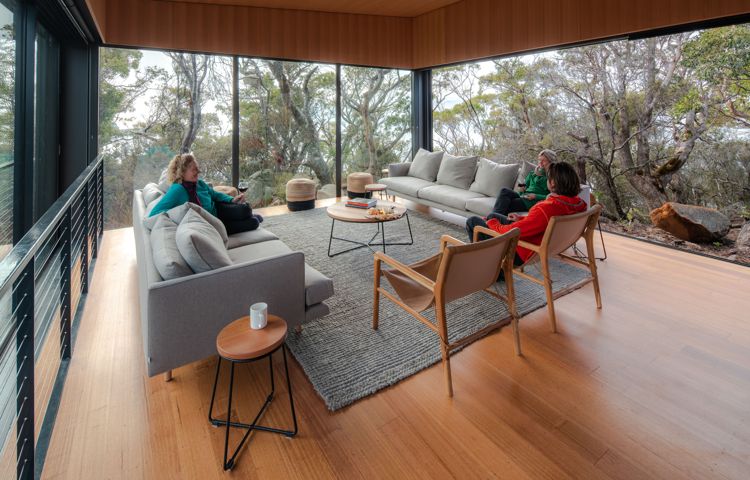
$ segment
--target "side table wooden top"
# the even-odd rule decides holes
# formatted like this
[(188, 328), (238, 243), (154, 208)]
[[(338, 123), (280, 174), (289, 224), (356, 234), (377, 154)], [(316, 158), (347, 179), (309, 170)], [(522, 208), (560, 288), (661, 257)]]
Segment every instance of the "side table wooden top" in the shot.
[(266, 328), (255, 330), (250, 328), (250, 320), (248, 315), (234, 321), (222, 329), (216, 340), (217, 351), (221, 357), (231, 361), (237, 361), (250, 360), (261, 357), (277, 349), (284, 341), (287, 335), (287, 325), (285, 320), (280, 317), (269, 314)]

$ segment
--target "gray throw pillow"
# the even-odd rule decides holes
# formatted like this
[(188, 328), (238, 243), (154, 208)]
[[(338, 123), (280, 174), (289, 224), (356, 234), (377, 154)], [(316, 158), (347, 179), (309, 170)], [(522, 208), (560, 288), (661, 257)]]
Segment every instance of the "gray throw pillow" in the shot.
[(158, 183), (157, 188), (163, 192), (165, 194), (172, 184), (168, 182), (167, 177), (167, 169), (165, 168), (161, 173)]
[(443, 156), (437, 176), (437, 183), (439, 184), (452, 186), (466, 190), (468, 189), (474, 179), (477, 167), (478, 156), (455, 156), (445, 153)]
[(161, 276), (164, 280), (168, 280), (194, 274), (180, 253), (176, 243), (176, 233), (178, 225), (163, 214), (152, 217), (158, 219), (151, 231), (150, 240), (152, 251), (154, 265)]
[(143, 197), (145, 205), (148, 205), (163, 194), (155, 183), (148, 183), (142, 190)]
[(430, 152), (424, 149), (420, 148), (413, 160), (409, 168), (408, 175), (414, 177), (433, 182), (436, 180), (443, 156), (443, 152)]
[(496, 197), (502, 188), (514, 189), (519, 169), (519, 164), (500, 164), (484, 158), (480, 158), (478, 168), (475, 179), (470, 188), (471, 191), (483, 194), (492, 197)]
[(220, 220), (209, 212), (198, 205), (188, 202), (187, 203), (174, 207), (166, 212), (170, 219), (172, 219), (175, 223), (180, 224), (188, 211), (192, 210), (199, 214), (203, 218), (211, 225), (215, 228), (221, 237), (224, 244), (226, 246), (228, 239), (228, 234), (225, 226)]
[(193, 210), (189, 210), (177, 228), (176, 235), (176, 243), (180, 253), (190, 267), (194, 272), (199, 273), (227, 266), (232, 264), (224, 244), (219, 234), (214, 227), (207, 222), (202, 216)]
[(154, 216), (150, 216), (150, 212), (151, 212), (158, 202), (158, 198), (150, 204), (147, 208), (146, 213), (142, 221), (143, 225), (148, 231), (152, 231), (158, 220), (162, 216), (167, 216), (164, 212)]

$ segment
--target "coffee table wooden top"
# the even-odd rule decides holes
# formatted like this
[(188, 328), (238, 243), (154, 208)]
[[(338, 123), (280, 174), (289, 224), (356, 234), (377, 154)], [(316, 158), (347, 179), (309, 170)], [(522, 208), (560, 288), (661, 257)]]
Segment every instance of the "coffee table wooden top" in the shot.
[(326, 208), (328, 216), (334, 219), (347, 222), (362, 223), (373, 223), (391, 221), (401, 218), (407, 211), (406, 207), (397, 203), (383, 200), (378, 200), (375, 208), (387, 208), (394, 207), (395, 218), (384, 219), (380, 219), (368, 216), (367, 209), (354, 208), (346, 206), (346, 201), (339, 202)]
[(249, 360), (261, 357), (273, 351), (283, 343), (287, 335), (287, 323), (280, 317), (269, 314), (266, 328), (255, 330), (250, 328), (250, 320), (248, 315), (234, 321), (222, 329), (217, 338), (216, 343), (217, 351), (221, 357), (231, 361), (238, 361)]

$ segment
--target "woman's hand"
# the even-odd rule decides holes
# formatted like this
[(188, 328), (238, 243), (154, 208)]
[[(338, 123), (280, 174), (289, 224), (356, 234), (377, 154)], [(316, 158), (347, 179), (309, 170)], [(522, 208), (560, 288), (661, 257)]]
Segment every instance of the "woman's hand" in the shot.
[(245, 201), (245, 197), (244, 193), (242, 193), (234, 197), (233, 198), (232, 202), (235, 203), (242, 203)]
[(536, 198), (536, 194), (532, 193), (528, 193), (524, 195), (525, 198), (529, 200), (535, 200)]
[(515, 213), (509, 213), (507, 216), (507, 217), (510, 221), (515, 222), (521, 219), (522, 217), (519, 215)]

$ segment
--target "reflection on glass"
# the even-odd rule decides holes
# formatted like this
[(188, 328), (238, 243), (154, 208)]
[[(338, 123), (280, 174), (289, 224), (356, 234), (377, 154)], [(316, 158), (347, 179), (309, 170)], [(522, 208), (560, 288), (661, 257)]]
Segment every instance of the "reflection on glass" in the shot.
[(14, 16), (12, 12), (0, 3), (0, 259), (6, 256), (12, 245), (13, 239), (13, 179), (14, 157), (14, 134), (15, 72), (16, 46), (14, 27)]

